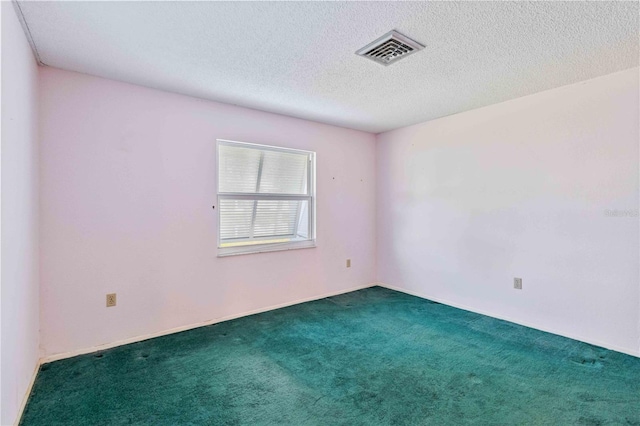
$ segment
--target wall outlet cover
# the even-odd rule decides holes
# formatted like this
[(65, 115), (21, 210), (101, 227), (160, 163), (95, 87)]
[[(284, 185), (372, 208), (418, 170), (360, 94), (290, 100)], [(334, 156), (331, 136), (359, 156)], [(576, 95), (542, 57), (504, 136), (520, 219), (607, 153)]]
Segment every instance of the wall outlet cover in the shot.
[(514, 278), (514, 289), (522, 289), (522, 278)]
[(106, 306), (108, 307), (112, 307), (116, 306), (116, 293), (106, 294)]

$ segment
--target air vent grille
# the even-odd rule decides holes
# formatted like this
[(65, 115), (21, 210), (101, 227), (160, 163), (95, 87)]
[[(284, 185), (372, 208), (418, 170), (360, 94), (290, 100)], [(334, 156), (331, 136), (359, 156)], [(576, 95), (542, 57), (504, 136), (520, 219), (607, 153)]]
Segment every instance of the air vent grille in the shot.
[(386, 66), (396, 62), (401, 59), (425, 47), (417, 42), (395, 31), (391, 31), (356, 52), (359, 55), (370, 59), (378, 63)]

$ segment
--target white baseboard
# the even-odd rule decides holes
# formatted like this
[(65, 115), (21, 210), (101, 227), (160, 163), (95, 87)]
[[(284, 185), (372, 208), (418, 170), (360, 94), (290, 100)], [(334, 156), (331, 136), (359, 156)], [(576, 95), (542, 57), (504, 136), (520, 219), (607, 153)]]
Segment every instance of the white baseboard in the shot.
[(18, 426), (21, 420), (28, 401), (30, 395), (34, 385), (35, 381), (41, 365), (41, 360), (38, 360), (36, 364), (35, 368), (32, 374), (30, 382), (27, 388), (18, 411), (14, 425), (14, 426)]
[(133, 343), (184, 331), (210, 325), (235, 319), (303, 303), (311, 301), (318, 300), (375, 286), (382, 284), (376, 283), (368, 284), (334, 292), (324, 294), (266, 307), (233, 315), (213, 319), (198, 323), (186, 325), (157, 332), (133, 337), (113, 342), (67, 352), (48, 355), (40, 359), (40, 363), (43, 364), (84, 354), (91, 353)]
[(495, 318), (556, 335), (587, 343), (596, 346), (633, 356), (640, 357), (640, 351), (636, 351), (597, 341), (583, 336), (573, 335), (542, 327), (538, 325), (517, 320), (504, 316), (493, 314), (495, 313), (480, 310), (448, 301), (443, 299), (437, 298), (384, 283), (377, 283), (376, 285), (407, 294), (432, 301), (460, 309)]

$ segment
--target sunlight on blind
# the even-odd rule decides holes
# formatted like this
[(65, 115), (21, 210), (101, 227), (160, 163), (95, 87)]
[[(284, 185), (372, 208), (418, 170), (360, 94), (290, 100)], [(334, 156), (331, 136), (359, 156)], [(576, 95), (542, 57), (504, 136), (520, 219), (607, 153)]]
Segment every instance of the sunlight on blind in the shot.
[(224, 199), (220, 201), (220, 237), (222, 240), (242, 238), (250, 238), (251, 234), (252, 220), (255, 201), (251, 200), (232, 200)]
[(302, 203), (306, 203), (306, 201), (297, 201), (281, 200), (277, 201), (265, 200), (260, 200), (255, 203), (257, 203), (254, 229), (254, 237), (293, 235), (296, 231), (297, 220), (301, 207)]
[(220, 246), (227, 247), (306, 240), (310, 238), (310, 184), (309, 179), (310, 153), (277, 149), (237, 143), (226, 142), (219, 145), (219, 171), (220, 219), (219, 224)]
[(259, 191), (257, 192), (264, 193), (297, 194), (307, 194), (307, 173), (308, 155), (294, 154), (280, 152), (266, 151), (264, 156)]
[(219, 192), (251, 193), (256, 191), (261, 155), (260, 150), (234, 146), (220, 145), (219, 150), (219, 180)]

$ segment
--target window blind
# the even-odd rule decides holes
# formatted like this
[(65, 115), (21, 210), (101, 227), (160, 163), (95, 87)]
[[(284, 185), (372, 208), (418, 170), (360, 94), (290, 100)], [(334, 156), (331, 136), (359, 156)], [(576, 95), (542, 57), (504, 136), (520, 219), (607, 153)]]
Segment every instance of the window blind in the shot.
[(226, 141), (219, 141), (218, 150), (219, 244), (221, 248), (230, 247), (253, 246), (260, 244), (281, 244), (312, 239), (313, 168), (314, 158), (311, 152)]

